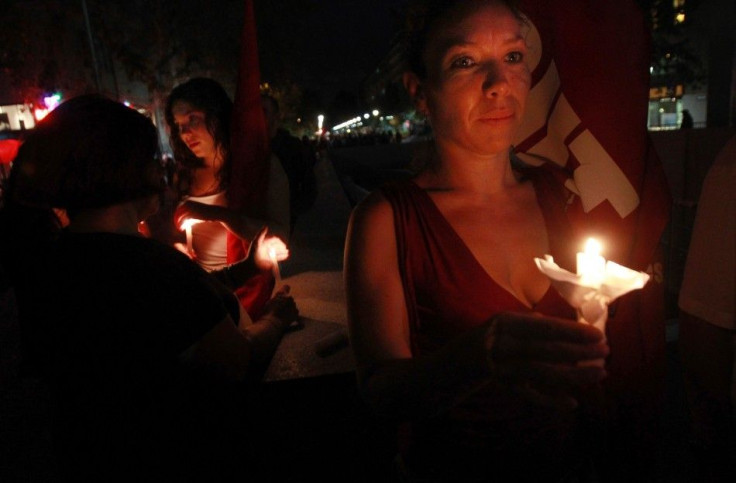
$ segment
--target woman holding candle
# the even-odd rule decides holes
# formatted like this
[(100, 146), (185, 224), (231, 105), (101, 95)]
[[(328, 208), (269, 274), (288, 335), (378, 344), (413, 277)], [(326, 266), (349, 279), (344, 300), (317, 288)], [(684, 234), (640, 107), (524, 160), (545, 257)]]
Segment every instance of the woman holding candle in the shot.
[(426, 115), (434, 133), (434, 154), (414, 180), (387, 185), (358, 206), (352, 215), (346, 244), (345, 267), (349, 328), (358, 366), (359, 384), (367, 400), (379, 415), (400, 424), (399, 450), (403, 475), (410, 481), (488, 481), (491, 477), (516, 481), (562, 481), (586, 475), (588, 452), (580, 436), (578, 391), (605, 378), (604, 368), (579, 363), (606, 357), (608, 350), (600, 330), (575, 322), (576, 313), (550, 286), (549, 280), (536, 269), (533, 259), (549, 253), (568, 267), (574, 266), (574, 247), (564, 215), (565, 198), (543, 169), (516, 168), (510, 157), (511, 140), (522, 116), (530, 84), (523, 16), (507, 1), (447, 1), (429, 0), (413, 6), (407, 50), (409, 69), (403, 80), (419, 111)]
[[(276, 240), (286, 240), (289, 228), (289, 195), (288, 180), (277, 159), (271, 156), (266, 165), (257, 168), (267, 173), (247, 173), (256, 178), (265, 174), (265, 204), (261, 206), (249, 206), (245, 209), (232, 209), (227, 189), (231, 186), (232, 142), (239, 142), (231, 138), (231, 120), (234, 110), (232, 102), (221, 85), (212, 79), (194, 78), (174, 88), (167, 101), (165, 115), (170, 131), (170, 140), (179, 168), (173, 181), (177, 196), (181, 201), (174, 214), (175, 225), (187, 231), (187, 251), (206, 270), (220, 269), (228, 263), (229, 236), (248, 242), (262, 226), (267, 225), (270, 232), (278, 237), (267, 240), (281, 253), (286, 246)], [(253, 280), (239, 290), (239, 298), (252, 317), (256, 318), (273, 285), (273, 279), (261, 277)], [(252, 213), (259, 213), (261, 218), (254, 217)], [(189, 220), (188, 225), (181, 226)]]
[[(138, 235), (138, 224), (156, 210), (164, 187), (155, 128), (146, 117), (116, 102), (94, 96), (83, 96), (66, 101), (39, 123), (20, 150), (11, 173), (4, 207), (1, 211), (3, 266), (11, 276), (19, 308), (25, 369), (49, 382), (53, 405), (53, 435), (62, 477), (81, 482), (113, 479), (175, 481), (207, 479), (244, 468), (243, 456), (249, 454), (242, 424), (243, 410), (232, 393), (236, 386), (268, 361), (286, 328), (297, 316), (296, 306), (287, 292), (280, 293), (266, 305), (265, 315), (254, 323), (240, 315), (240, 307), (230, 288), (217, 281), (237, 283), (269, 263), (257, 240), (247, 259), (211, 276), (174, 248)], [(62, 230), (52, 207), (65, 209), (70, 223)]]

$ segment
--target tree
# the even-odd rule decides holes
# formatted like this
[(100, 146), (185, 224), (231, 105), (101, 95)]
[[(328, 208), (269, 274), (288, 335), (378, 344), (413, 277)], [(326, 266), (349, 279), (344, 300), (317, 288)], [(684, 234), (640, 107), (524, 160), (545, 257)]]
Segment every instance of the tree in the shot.
[(3, 13), (3, 27), (0, 31), (0, 82), (6, 97), (3, 102), (40, 103), (43, 96), (59, 90), (65, 92), (67, 97), (93, 90), (91, 57), (85, 35), (81, 5), (77, 8), (70, 8), (67, 2), (56, 0), (30, 0), (23, 2), (7, 0), (0, 7)]

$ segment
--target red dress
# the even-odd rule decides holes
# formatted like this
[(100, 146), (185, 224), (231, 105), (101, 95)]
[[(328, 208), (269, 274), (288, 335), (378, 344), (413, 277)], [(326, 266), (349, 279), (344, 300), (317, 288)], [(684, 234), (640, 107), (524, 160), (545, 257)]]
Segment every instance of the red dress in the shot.
[[(490, 277), (426, 192), (410, 180), (385, 185), (381, 190), (393, 208), (399, 267), (408, 311), (412, 352), (415, 358), (436, 351), (455, 336), (484, 323), (498, 313), (507, 311), (536, 312), (575, 320), (575, 312), (552, 287), (531, 310)], [(455, 479), (461, 467), (464, 480), (496, 474), (505, 466), (535, 460), (534, 472), (540, 471), (541, 459), (549, 458), (551, 466), (559, 466), (556, 461), (565, 461), (576, 417), (575, 413), (558, 414), (530, 406), (505, 386), (489, 385), (444, 415), (412, 424), (407, 437), (400, 444), (403, 456), (414, 473), (431, 475), (432, 480)], [(524, 174), (534, 185), (538, 203), (545, 219), (551, 254), (560, 265), (570, 269), (573, 258), (570, 228), (565, 217), (565, 197), (543, 167), (524, 170)], [(560, 468), (551, 468), (555, 474)]]

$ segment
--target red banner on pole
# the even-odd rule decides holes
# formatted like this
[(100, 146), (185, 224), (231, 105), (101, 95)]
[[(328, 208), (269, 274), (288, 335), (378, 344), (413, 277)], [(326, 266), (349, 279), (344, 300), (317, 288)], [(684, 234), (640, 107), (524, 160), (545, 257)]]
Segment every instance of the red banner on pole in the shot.
[[(257, 41), (257, 32), (254, 9), (252, 0), (245, 0), (244, 22), (241, 37), (241, 51), (231, 127), (231, 174), (228, 189), (228, 206), (239, 210), (257, 219), (266, 219), (267, 209), (266, 203), (269, 180), (269, 156), (268, 137), (265, 119), (260, 100), (260, 71)], [(274, 284), (273, 276), (265, 274), (253, 278), (243, 287), (235, 291), (243, 305), (254, 320), (258, 317), (266, 301), (270, 298)], [(242, 240), (228, 232), (227, 259), (228, 263), (233, 263), (245, 257), (251, 240)]]
[[(663, 398), (665, 351), (663, 268), (658, 248), (660, 238), (668, 221), (671, 202), (668, 186), (659, 159), (651, 146), (647, 128), (650, 52), (650, 33), (642, 11), (633, 0), (602, 2), (595, 0), (570, 0), (562, 1), (522, 0), (521, 9), (528, 18), (529, 59), (532, 71), (532, 87), (527, 104), (527, 113), (515, 145), (517, 155), (522, 161), (533, 164), (550, 162), (560, 167), (557, 175), (569, 192), (568, 217), (581, 243), (590, 235), (603, 242), (605, 257), (635, 269), (648, 271), (653, 277), (645, 289), (622, 297), (612, 308), (606, 330), (612, 353), (607, 362), (609, 377), (605, 384), (614, 415), (628, 418), (628, 422), (616, 421), (630, 429), (630, 451), (652, 452), (646, 445), (653, 439), (646, 433), (656, 425), (657, 409)], [(571, 252), (581, 251), (582, 246), (569, 247)]]
[[(581, 235), (588, 234), (598, 236), (606, 247), (606, 257), (640, 270), (647, 269), (668, 217), (670, 201), (666, 180), (655, 155), (651, 151), (646, 127), (648, 104), (650, 35), (642, 12), (633, 0), (602, 2), (591, 0), (556, 2), (525, 0), (521, 8), (528, 17), (528, 38), (533, 81), (525, 119), (515, 144), (517, 153), (522, 160), (533, 163), (548, 160), (563, 168), (564, 181), (571, 194), (568, 216)], [(643, 211), (653, 216), (648, 221), (647, 236), (639, 231), (639, 218)], [(651, 205), (657, 206), (660, 211), (652, 214)]]

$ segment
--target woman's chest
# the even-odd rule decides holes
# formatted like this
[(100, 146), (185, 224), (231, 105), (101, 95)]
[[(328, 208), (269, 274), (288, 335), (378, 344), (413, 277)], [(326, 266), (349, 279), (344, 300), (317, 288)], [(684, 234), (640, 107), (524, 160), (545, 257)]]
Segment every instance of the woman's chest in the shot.
[(487, 205), (471, 209), (451, 208), (443, 213), (451, 229), (457, 235), (459, 248), (466, 250), (487, 275), (503, 288), (513, 294), (526, 305), (533, 305), (543, 296), (548, 286), (548, 281), (536, 268), (532, 259), (550, 252), (547, 228), (543, 214), (535, 202), (521, 202), (504, 206)]

